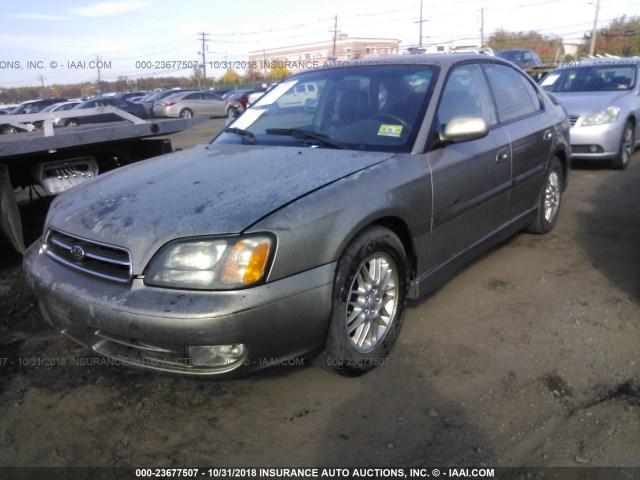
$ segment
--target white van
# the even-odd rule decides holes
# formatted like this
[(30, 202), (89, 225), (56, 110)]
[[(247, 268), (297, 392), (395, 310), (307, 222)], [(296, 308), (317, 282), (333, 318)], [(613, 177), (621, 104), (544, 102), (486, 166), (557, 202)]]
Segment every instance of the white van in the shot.
[(315, 83), (299, 83), (295, 85), (280, 98), (278, 99), (277, 103), (279, 108), (305, 107), (311, 103), (317, 101), (317, 89)]

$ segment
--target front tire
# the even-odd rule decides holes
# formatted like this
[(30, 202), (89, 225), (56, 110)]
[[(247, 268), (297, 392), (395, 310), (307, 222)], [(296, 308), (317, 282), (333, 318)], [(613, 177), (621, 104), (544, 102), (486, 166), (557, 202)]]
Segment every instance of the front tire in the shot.
[(78, 126), (79, 124), (78, 120), (74, 119), (67, 119), (64, 125), (68, 127)]
[(627, 168), (634, 151), (635, 145), (634, 124), (628, 120), (625, 125), (621, 141), (619, 153), (616, 158), (611, 161), (611, 168), (619, 170), (623, 170)]
[(332, 315), (325, 347), (315, 363), (321, 367), (334, 370), (343, 375), (354, 376), (362, 375), (377, 366), (384, 363), (399, 333), (406, 307), (408, 283), (408, 262), (404, 248), (398, 237), (386, 228), (374, 226), (359, 234), (347, 248), (337, 266), (332, 303)]
[(554, 227), (558, 216), (562, 197), (563, 181), (563, 171), (562, 166), (557, 157), (553, 157), (545, 173), (545, 177), (543, 185), (539, 195), (538, 206), (535, 219), (527, 230), (532, 233), (539, 234), (549, 233)]

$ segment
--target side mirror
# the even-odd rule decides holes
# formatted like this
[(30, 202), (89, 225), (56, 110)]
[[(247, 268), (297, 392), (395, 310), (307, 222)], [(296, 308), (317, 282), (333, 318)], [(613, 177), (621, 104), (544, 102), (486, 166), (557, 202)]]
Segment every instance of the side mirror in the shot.
[(467, 142), (480, 139), (488, 135), (489, 127), (485, 119), (481, 117), (463, 116), (459, 116), (451, 119), (446, 125), (443, 132), (440, 133), (440, 141), (446, 144)]

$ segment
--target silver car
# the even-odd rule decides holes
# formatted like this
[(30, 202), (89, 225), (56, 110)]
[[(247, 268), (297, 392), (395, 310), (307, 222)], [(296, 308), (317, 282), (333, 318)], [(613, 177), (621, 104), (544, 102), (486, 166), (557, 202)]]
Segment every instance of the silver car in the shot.
[(224, 117), (229, 116), (235, 116), (236, 112), (230, 109), (229, 102), (212, 93), (195, 91), (197, 92), (181, 92), (166, 97), (161, 100), (156, 102), (153, 107), (153, 115), (157, 117), (175, 117), (190, 118), (194, 116)]
[(556, 97), (567, 109), (571, 125), (571, 144), (574, 159), (589, 160), (608, 160), (612, 168), (625, 169), (628, 165), (631, 157), (640, 140), (640, 57), (632, 59), (602, 59), (569, 63), (565, 66), (552, 71), (541, 82), (541, 87)]
[[(126, 364), (160, 371), (203, 376), (238, 376), (296, 356), (314, 357), (317, 364), (344, 374), (359, 375), (384, 362), (399, 333), (408, 299), (426, 295), (478, 253), (523, 229), (542, 234), (554, 228), (570, 166), (569, 126), (565, 110), (552, 102), (523, 71), (501, 59), (464, 54), (392, 57), (309, 71), (291, 76), (265, 95), (210, 143), (112, 171), (57, 197), (51, 206), (41, 239), (30, 247), (23, 260), (27, 283), (37, 296), (46, 322), (96, 352)], [(315, 84), (318, 101), (306, 109), (273, 108), (297, 84)]]

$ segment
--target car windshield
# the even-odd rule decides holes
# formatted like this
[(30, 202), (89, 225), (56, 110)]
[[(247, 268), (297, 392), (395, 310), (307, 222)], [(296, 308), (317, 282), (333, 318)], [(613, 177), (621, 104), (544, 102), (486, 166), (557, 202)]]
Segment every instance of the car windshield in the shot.
[(517, 50), (508, 50), (506, 51), (500, 51), (496, 53), (496, 56), (500, 57), (513, 62), (518, 62), (522, 60), (523, 56), (523, 51)]
[(50, 105), (47, 107), (42, 109), (41, 112), (41, 113), (50, 112), (54, 111), (61, 107), (64, 104), (58, 103)]
[(583, 92), (606, 91), (629, 90), (634, 87), (636, 80), (636, 69), (634, 65), (597, 65), (593, 66), (574, 68), (565, 68), (553, 71), (544, 78), (541, 83), (541, 87), (545, 90), (553, 92)]
[(35, 105), (32, 101), (27, 103), (23, 103), (19, 105), (14, 110), (11, 114), (22, 114), (31, 113), (35, 109)]
[(397, 64), (365, 68), (354, 66), (317, 70), (292, 76), (265, 94), (228, 128), (216, 138), (212, 143), (250, 143), (255, 144), (341, 148), (355, 150), (409, 152), (418, 132), (439, 68), (433, 65)]

